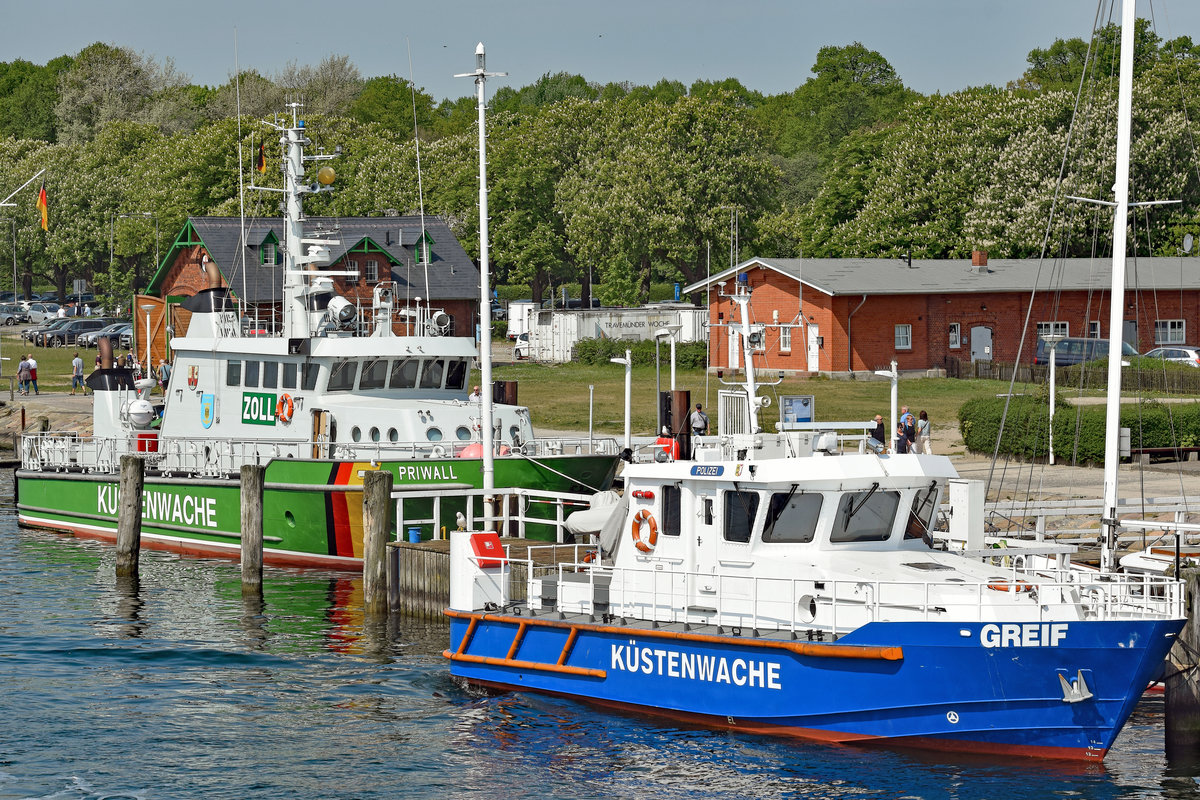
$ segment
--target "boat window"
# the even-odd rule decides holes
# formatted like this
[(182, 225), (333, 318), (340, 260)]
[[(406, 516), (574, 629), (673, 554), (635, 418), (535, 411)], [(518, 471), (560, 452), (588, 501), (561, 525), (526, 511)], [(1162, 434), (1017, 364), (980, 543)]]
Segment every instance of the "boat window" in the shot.
[(277, 362), (264, 361), (262, 364), (262, 388), (276, 388), (278, 385), (278, 378), (279, 366)]
[(247, 387), (259, 387), (259, 381), (260, 361), (246, 361), (244, 367), (244, 378), (243, 385)]
[(813, 541), (824, 497), (818, 493), (796, 493), (794, 486), (790, 492), (777, 492), (772, 494), (764, 524), (762, 538), (763, 542), (782, 543), (807, 543)]
[(420, 365), (420, 359), (411, 358), (393, 361), (389, 385), (390, 388), (410, 389), (415, 387)]
[(445, 369), (445, 359), (433, 359), (426, 362), (420, 381), (420, 388), (425, 389), (441, 389), (443, 376)]
[(458, 426), (456, 430), (456, 435), (459, 440), (464, 441), (470, 440), (472, 436), (470, 429), (465, 426)]
[(932, 517), (937, 507), (937, 484), (935, 480), (927, 489), (919, 490), (914, 496), (904, 534), (904, 539), (923, 539), (932, 547), (932, 539), (930, 535), (932, 528)]
[(376, 427), (372, 426), (370, 430), (370, 435), (371, 441), (376, 442), (380, 442), (380, 430)]
[(445, 384), (445, 388), (460, 391), (466, 388), (467, 372), (467, 361), (459, 359), (457, 360), (451, 360), (448, 365)]
[(349, 391), (353, 389), (358, 365), (356, 360), (340, 360), (333, 363), (328, 383), (328, 391)]
[(231, 386), (237, 386), (241, 385), (241, 360), (232, 360), (227, 363), (227, 376), (226, 385)]
[(359, 382), (359, 389), (364, 390), (383, 389), (388, 373), (388, 359), (370, 359), (364, 362)]
[(702, 500), (703, 525), (709, 526), (713, 524), (713, 499), (710, 497), (704, 497)]
[(351, 437), (354, 442), (359, 442), (361, 438), (361, 432), (359, 426), (353, 426), (351, 432)]
[(751, 491), (724, 491), (724, 537), (725, 541), (749, 543), (759, 503), (759, 493)]
[(282, 363), (282, 388), (287, 389), (295, 389), (297, 384), (297, 364), (288, 362)]
[(319, 372), (319, 365), (314, 363), (307, 363), (303, 365), (303, 381), (302, 386), (303, 390), (310, 391), (315, 390), (317, 384)]
[(443, 438), (443, 432), (438, 427), (429, 427), (426, 432), (427, 439), (432, 442), (440, 442)]
[(883, 541), (889, 537), (899, 504), (899, 491), (878, 491), (878, 483), (869, 491), (844, 494), (841, 498), (831, 534), (831, 541), (836, 543), (874, 541)]
[(398, 431), (394, 427), (388, 429), (388, 440), (391, 442), (397, 442), (399, 437)]
[(664, 535), (675, 536), (681, 535), (681, 490), (679, 486), (673, 485), (665, 485), (661, 487), (662, 507), (662, 520), (661, 531)]

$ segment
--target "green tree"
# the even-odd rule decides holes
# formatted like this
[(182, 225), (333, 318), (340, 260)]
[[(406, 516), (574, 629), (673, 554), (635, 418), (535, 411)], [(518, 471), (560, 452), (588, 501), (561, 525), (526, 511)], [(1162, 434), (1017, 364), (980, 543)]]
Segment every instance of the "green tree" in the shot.
[(349, 116), (362, 123), (376, 122), (400, 134), (413, 131), (415, 111), (417, 129), (427, 138), (431, 135), (435, 121), (434, 99), (422, 89), (415, 89), (410, 82), (395, 75), (370, 78), (365, 82), (361, 91), (347, 110)]

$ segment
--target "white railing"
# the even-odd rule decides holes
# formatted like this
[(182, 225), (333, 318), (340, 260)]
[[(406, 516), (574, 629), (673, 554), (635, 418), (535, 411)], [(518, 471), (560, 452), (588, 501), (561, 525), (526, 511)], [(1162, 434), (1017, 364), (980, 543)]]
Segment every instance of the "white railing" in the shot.
[[(1012, 569), (998, 571), (996, 579), (978, 583), (791, 579), (647, 569), (628, 569), (599, 566), (577, 558), (575, 562), (539, 567), (536, 547), (530, 547), (525, 562), (529, 577), (528, 596), (536, 606), (548, 579), (554, 584), (554, 607), (540, 609), (566, 613), (611, 615), (666, 624), (712, 625), (762, 631), (812, 632), (839, 637), (870, 622), (993, 622), (1008, 626), (1024, 623), (1058, 623), (1079, 620), (1150, 620), (1183, 617), (1183, 594), (1180, 582), (1149, 575), (1114, 575), (1087, 577), (1071, 570), (1035, 572)], [(1009, 603), (1012, 594), (1028, 598), (1032, 602)]]
[[(1041, 541), (1051, 538), (1055, 541), (1076, 543), (1095, 542), (1100, 531), (1100, 520), (1105, 508), (1101, 500), (1076, 500), (1019, 502), (1007, 501), (989, 503), (984, 507), (987, 520), (997, 528), (991, 535), (1013, 539), (1030, 539)], [(1200, 512), (1200, 505), (1194, 497), (1178, 496), (1170, 497), (1118, 500), (1117, 514), (1172, 514), (1176, 524), (1186, 523), (1189, 516), (1196, 517)], [(1089, 521), (1088, 526), (1053, 527), (1056, 521), (1073, 521), (1083, 517)], [(1148, 537), (1144, 533), (1120, 535), (1120, 541), (1140, 541)], [(1174, 542), (1174, 534), (1164, 532), (1163, 536), (1150, 540), (1149, 545), (1159, 540)], [(1142, 530), (1148, 527), (1142, 524), (1131, 524), (1126, 528)], [(1117, 527), (1123, 527), (1122, 522), (1119, 518)]]
[[(235, 440), (227, 438), (192, 438), (80, 437), (72, 433), (48, 432), (23, 435), (22, 440), (22, 468), (30, 470), (76, 470), (114, 474), (119, 472), (120, 457), (129, 454), (140, 455), (162, 472), (207, 476), (226, 475), (239, 471), (243, 464), (260, 464), (275, 458), (307, 458), (313, 454), (312, 442)], [(464, 452), (473, 442), (402, 442), (332, 443), (332, 458), (360, 461), (414, 460), (465, 456)], [(555, 439), (530, 440), (514, 451), (504, 447), (500, 456), (534, 458), (563, 455), (617, 455), (616, 439)], [(330, 443), (320, 444), (322, 453), (329, 451)]]
[[(469, 530), (487, 529), (494, 530), (498, 527), (508, 535), (525, 539), (531, 525), (552, 528), (557, 543), (565, 542), (565, 519), (574, 511), (590, 507), (591, 495), (574, 493), (524, 489), (519, 487), (499, 488), (489, 492), (472, 488), (441, 488), (425, 485), (397, 487), (392, 494), (396, 507), (397, 534), (402, 537), (410, 526), (433, 525), (435, 538), (444, 538), (442, 507), (445, 500), (460, 501), (464, 508), (463, 528)], [(405, 513), (405, 500), (433, 503), (429, 517), (416, 517)], [(475, 510), (487, 495), (493, 497), (493, 513), (488, 516)], [(541, 511), (541, 515), (530, 513), (535, 510)], [(461, 504), (454, 502), (456, 508)]]

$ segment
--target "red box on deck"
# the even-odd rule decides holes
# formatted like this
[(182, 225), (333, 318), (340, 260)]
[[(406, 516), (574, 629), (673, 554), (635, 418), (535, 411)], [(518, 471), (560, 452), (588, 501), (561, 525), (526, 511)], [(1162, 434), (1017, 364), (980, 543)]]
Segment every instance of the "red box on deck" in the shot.
[(471, 544), (473, 552), (477, 559), (479, 567), (485, 569), (503, 566), (507, 560), (498, 534), (494, 532), (481, 532), (471, 534)]

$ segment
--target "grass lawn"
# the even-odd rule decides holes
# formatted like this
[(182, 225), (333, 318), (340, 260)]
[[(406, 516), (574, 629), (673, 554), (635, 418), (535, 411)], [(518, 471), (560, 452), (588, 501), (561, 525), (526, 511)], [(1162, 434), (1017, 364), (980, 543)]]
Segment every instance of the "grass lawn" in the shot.
[(97, 352), (95, 348), (74, 347), (58, 348), (35, 347), (20, 337), (20, 329), (6, 328), (0, 338), (0, 384), (7, 392), (8, 378), (16, 375), (18, 363), (22, 354), (32, 354), (38, 365), (38, 382), (41, 393), (54, 392), (62, 393), (71, 391), (71, 361), (77, 351), (83, 360), (85, 376), (93, 370)]
[[(496, 380), (515, 380), (519, 382), (518, 401), (530, 408), (535, 428), (586, 431), (588, 423), (589, 384), (594, 386), (595, 430), (610, 434), (623, 433), (624, 368), (619, 365), (587, 366), (579, 364), (548, 365), (519, 364), (495, 366), (493, 372)], [(890, 409), (890, 383), (886, 380), (788, 379), (778, 386), (764, 388), (762, 395), (814, 395), (817, 421), (867, 421), (877, 413), (888, 416)], [(989, 380), (922, 379), (900, 380), (898, 404), (908, 405), (914, 414), (926, 410), (933, 425), (957, 425), (956, 414), (962, 403), (975, 396), (1008, 392), (1008, 382)], [(634, 435), (653, 435), (656, 416), (654, 367), (634, 367), (632, 377), (632, 428)], [(722, 387), (715, 375), (708, 376), (707, 397), (704, 370), (678, 370), (676, 388), (692, 391), (692, 403), (702, 402), (715, 426), (717, 391)], [(776, 402), (759, 416), (769, 429), (780, 418)], [(664, 367), (661, 374), (663, 389), (669, 389), (669, 367)]]

